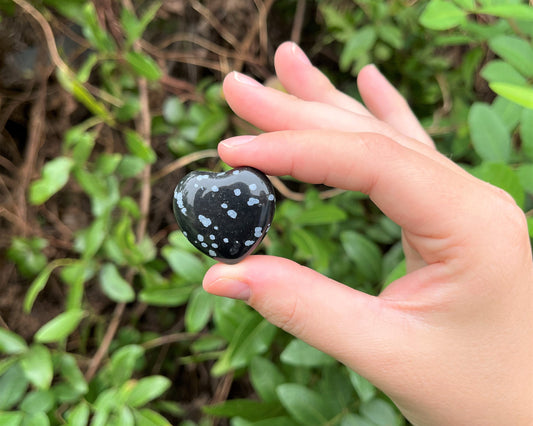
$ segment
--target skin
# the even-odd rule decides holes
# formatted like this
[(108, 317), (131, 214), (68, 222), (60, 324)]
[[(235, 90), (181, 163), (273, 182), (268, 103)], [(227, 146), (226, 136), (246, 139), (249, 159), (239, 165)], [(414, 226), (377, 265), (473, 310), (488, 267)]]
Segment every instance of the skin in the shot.
[(361, 374), (387, 394), (414, 425), (533, 425), (533, 262), (525, 215), (508, 194), (471, 176), (435, 150), (433, 144), (403, 98), (373, 65), (362, 68), (357, 81), (364, 105), (338, 91), (294, 43), (284, 43), (275, 54), (276, 74), (289, 94), (265, 87), (239, 73), (229, 73), (224, 82), (224, 95), (235, 113), (266, 132), (257, 137), (235, 137), (219, 143), (220, 158), (232, 166), (250, 165), (272, 175), (290, 175), (302, 181), (367, 193), (383, 212), (402, 227), (408, 275), (396, 281), (377, 297), (361, 293), (289, 260), (268, 256), (252, 256), (237, 265), (214, 265), (205, 276), (203, 287), (212, 294), (244, 300), (272, 323), (334, 357)]

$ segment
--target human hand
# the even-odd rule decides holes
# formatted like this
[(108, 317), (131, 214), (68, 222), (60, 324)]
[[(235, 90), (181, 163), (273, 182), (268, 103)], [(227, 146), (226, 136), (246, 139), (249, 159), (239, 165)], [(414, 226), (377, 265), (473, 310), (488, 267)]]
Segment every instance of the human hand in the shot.
[(357, 81), (365, 106), (334, 89), (324, 75), (311, 65), (297, 45), (285, 43), (278, 49), (275, 60), (277, 75), (290, 95), (263, 86), (235, 72), (226, 77), (223, 88), (228, 102), (237, 114), (268, 133), (255, 137), (236, 137), (219, 143), (221, 159), (233, 166), (249, 165), (272, 175), (291, 175), (300, 180), (366, 193), (383, 212), (401, 226), (409, 274), (391, 284), (377, 297), (361, 293), (286, 259), (267, 256), (252, 256), (237, 265), (214, 265), (204, 277), (204, 289), (213, 294), (242, 299), (276, 325), (343, 362), (386, 392), (414, 425), (533, 425), (533, 263), (525, 216), (506, 192), (474, 178), (437, 151), (401, 96), (372, 65), (363, 69)]

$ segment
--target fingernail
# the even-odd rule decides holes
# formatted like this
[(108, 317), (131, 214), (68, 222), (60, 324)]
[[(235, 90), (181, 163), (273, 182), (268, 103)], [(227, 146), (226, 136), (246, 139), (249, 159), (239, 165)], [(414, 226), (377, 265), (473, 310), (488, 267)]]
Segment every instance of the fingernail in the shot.
[(219, 143), (223, 145), (230, 148), (248, 143), (252, 141), (257, 137), (253, 135), (245, 135), (241, 136), (238, 136), (226, 139)]
[(222, 277), (208, 284), (204, 284), (204, 289), (208, 292), (212, 294), (224, 297), (241, 300), (245, 301), (249, 299), (251, 294), (249, 286), (243, 282), (238, 280), (227, 278)]
[(307, 56), (304, 52), (297, 44), (293, 42), (291, 45), (291, 50), (294, 56), (301, 62), (308, 65), (311, 65), (311, 62)]
[(263, 87), (263, 85), (259, 83), (259, 82), (248, 76), (243, 74), (236, 71), (233, 71), (233, 78), (240, 83), (248, 86), (257, 87)]

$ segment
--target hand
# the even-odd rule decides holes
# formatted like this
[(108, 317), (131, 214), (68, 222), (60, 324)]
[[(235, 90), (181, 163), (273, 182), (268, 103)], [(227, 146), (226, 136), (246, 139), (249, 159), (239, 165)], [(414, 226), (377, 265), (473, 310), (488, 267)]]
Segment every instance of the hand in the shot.
[(268, 88), (240, 74), (232, 73), (224, 81), (224, 93), (234, 112), (266, 132), (258, 137), (237, 137), (219, 143), (221, 159), (233, 166), (250, 165), (273, 175), (291, 175), (300, 180), (367, 193), (383, 212), (402, 227), (408, 274), (387, 287), (378, 297), (361, 293), (286, 259), (253, 255), (238, 265), (216, 265), (205, 275), (204, 288), (212, 294), (243, 299), (271, 322), (334, 357), (361, 374), (390, 396), (407, 418), (415, 425), (533, 425), (533, 264), (525, 216), (507, 193), (475, 178), (438, 153), (402, 97), (372, 65), (362, 69), (357, 81), (365, 106), (337, 91), (295, 44), (285, 43), (277, 50), (275, 61), (277, 76), (290, 95)]

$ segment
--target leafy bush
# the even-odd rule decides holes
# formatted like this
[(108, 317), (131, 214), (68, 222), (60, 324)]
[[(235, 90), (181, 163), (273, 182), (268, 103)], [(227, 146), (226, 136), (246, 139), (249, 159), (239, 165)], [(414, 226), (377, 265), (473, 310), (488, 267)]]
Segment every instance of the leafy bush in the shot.
[[(235, 12), (253, 14), (258, 24), (247, 51), (232, 51), (236, 38), (221, 12), (191, 0), (197, 19), (212, 26), (211, 41), (180, 32), (168, 23), (174, 12), (185, 26), (188, 13), (156, 1), (135, 5), (126, 0), (101, 13), (106, 2), (45, 0), (31, 4), (23, 0), (1, 2), (2, 23), (33, 19), (46, 34), (46, 48), (56, 71), (49, 84), (60, 83), (63, 99), (75, 100), (75, 111), (61, 135), (62, 141), (48, 148), (48, 155), (25, 193), (33, 219), (24, 231), (12, 233), (7, 255), (21, 274), (9, 285), (26, 286), (23, 299), (17, 301), (28, 316), (46, 299), (61, 307), (29, 334), (0, 318), (0, 425), (125, 425), (210, 424), (211, 418), (229, 418), (232, 425), (400, 425), (406, 422), (389, 400), (362, 377), (321, 352), (275, 328), (242, 302), (214, 297), (201, 290), (201, 279), (213, 261), (195, 251), (175, 226), (170, 213), (171, 189), (186, 169), (200, 167), (223, 169), (213, 150), (222, 137), (251, 130), (230, 114), (220, 92), (221, 69), (216, 62), (235, 58), (233, 65), (241, 66), (243, 54), (249, 71), (265, 77), (267, 50), (261, 50), (265, 42), (258, 28), (267, 24), (267, 17), (245, 7)], [(302, 41), (335, 83), (355, 96), (351, 77), (364, 65), (374, 61), (404, 93), (441, 150), (477, 176), (505, 189), (526, 212), (532, 208), (533, 180), (533, 9), (518, 1), (431, 0), (417, 2), (356, 0), (352, 2), (324, 1), (309, 4), (305, 24), (321, 31), (302, 31)], [(405, 272), (399, 227), (383, 215), (362, 194), (326, 190), (292, 181), (276, 184), (284, 193), (263, 250), (269, 254), (290, 257), (359, 290), (374, 294)], [(71, 204), (77, 205), (76, 223), (71, 229), (63, 223), (60, 244), (47, 205), (58, 211)], [(294, 2), (287, 0), (265, 10), (283, 22), (292, 23)], [(199, 68), (188, 81), (173, 76), (173, 60)], [(203, 46), (203, 56), (195, 57), (190, 40)], [(332, 57), (339, 61), (339, 72), (329, 62)], [(266, 42), (279, 43), (273, 34)], [(60, 28), (68, 40), (57, 36)]]

